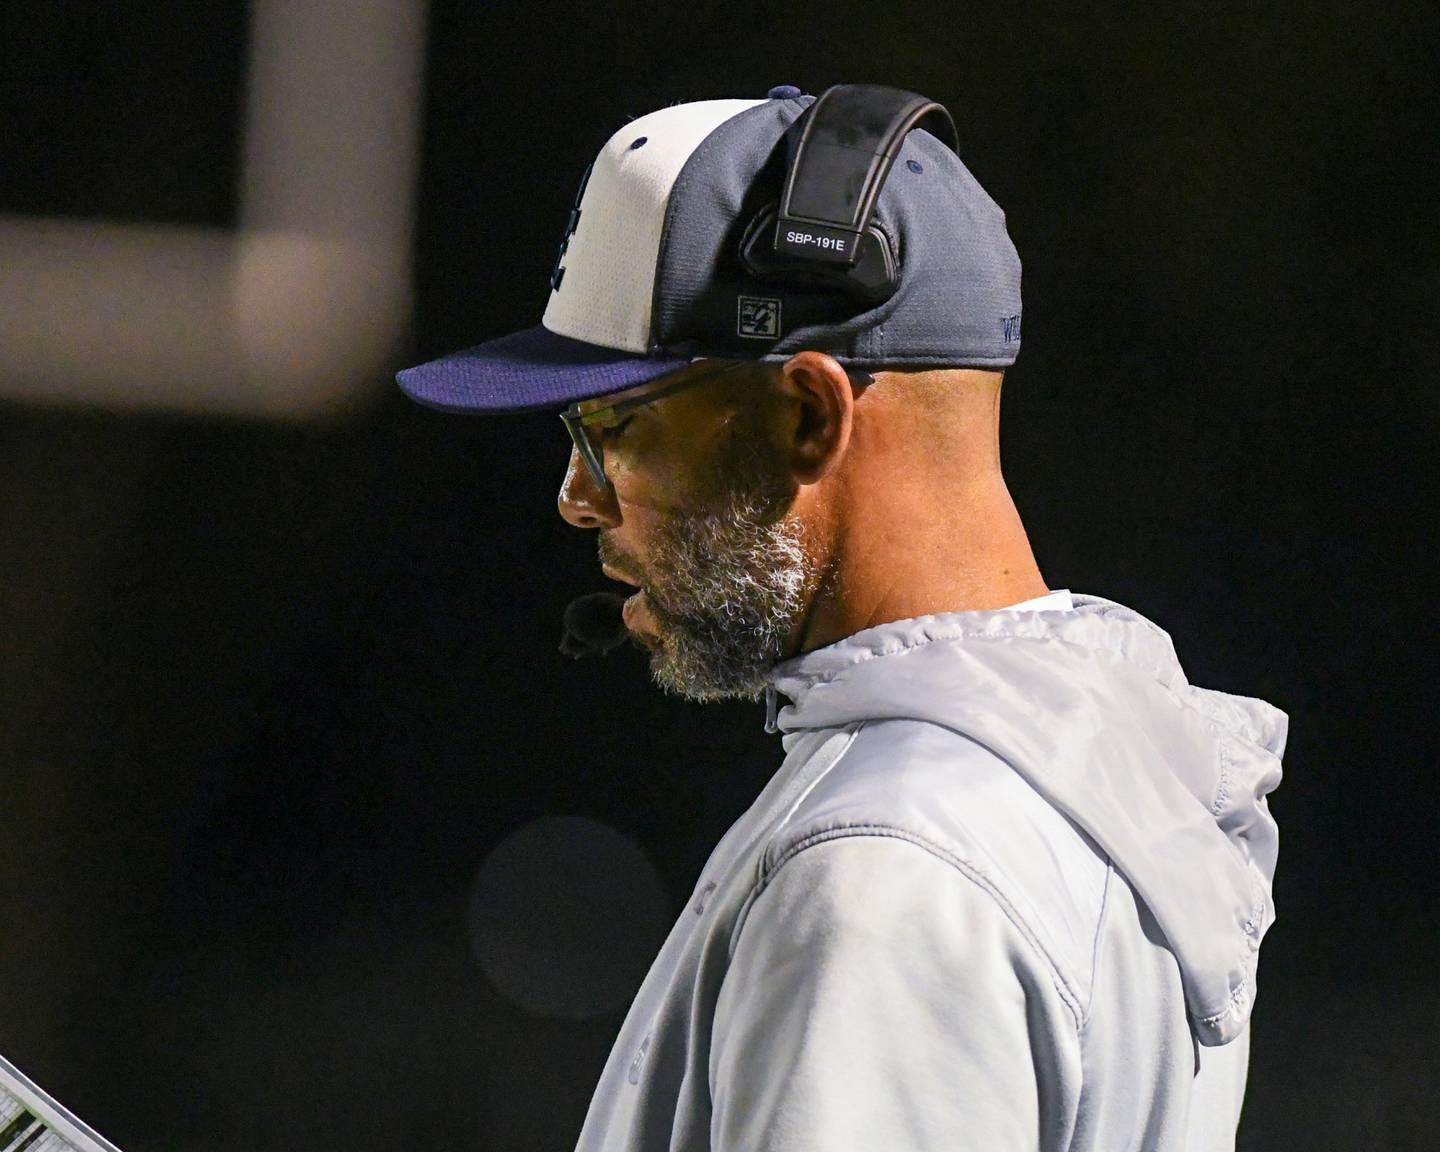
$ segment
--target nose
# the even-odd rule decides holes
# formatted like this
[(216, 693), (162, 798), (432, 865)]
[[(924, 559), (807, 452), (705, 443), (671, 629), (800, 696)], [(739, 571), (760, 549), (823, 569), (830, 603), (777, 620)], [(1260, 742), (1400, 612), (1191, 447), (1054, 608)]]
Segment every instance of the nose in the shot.
[(608, 485), (602, 490), (596, 486), (576, 447), (572, 444), (566, 473), (562, 482), (557, 502), (559, 513), (564, 520), (578, 528), (617, 527), (621, 521), (613, 487)]

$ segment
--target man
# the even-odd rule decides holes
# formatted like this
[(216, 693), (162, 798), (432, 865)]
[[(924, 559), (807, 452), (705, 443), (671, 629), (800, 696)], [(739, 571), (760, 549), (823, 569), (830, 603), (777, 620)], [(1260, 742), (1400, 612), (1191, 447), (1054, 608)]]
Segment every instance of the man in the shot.
[[(542, 325), (399, 374), (407, 395), (444, 411), (487, 412), (563, 406), (573, 442), (558, 509), (571, 525), (595, 530), (605, 572), (636, 587), (623, 616), (663, 689), (694, 700), (767, 698), (767, 730), (783, 732), (784, 764), (715, 849), (628, 1013), (579, 1137), (581, 1150), (1232, 1149), (1246, 1081), (1257, 947), (1271, 921), (1277, 831), (1264, 797), (1279, 784), (1288, 716), (1265, 702), (1188, 685), (1165, 631), (1112, 600), (1047, 588), (1001, 474), (997, 436), (1001, 382), (1019, 347), (1019, 264), (999, 210), (943, 139), (894, 117), (886, 161), (860, 174), (878, 190), (854, 231), (871, 250), (854, 264), (817, 270), (778, 258), (786, 181), (804, 169), (806, 115), (823, 127), (813, 99), (785, 86), (761, 100), (677, 104), (629, 123), (600, 150), (571, 215)], [(896, 92), (851, 85), (839, 96), (892, 101)]]

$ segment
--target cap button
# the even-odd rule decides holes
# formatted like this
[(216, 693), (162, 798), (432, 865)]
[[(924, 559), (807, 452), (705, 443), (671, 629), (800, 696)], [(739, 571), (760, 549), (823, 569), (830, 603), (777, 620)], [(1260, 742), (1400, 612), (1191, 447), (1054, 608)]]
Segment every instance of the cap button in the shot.
[(792, 85), (781, 85), (771, 88), (767, 94), (767, 98), (772, 99), (792, 99), (803, 94), (800, 89)]

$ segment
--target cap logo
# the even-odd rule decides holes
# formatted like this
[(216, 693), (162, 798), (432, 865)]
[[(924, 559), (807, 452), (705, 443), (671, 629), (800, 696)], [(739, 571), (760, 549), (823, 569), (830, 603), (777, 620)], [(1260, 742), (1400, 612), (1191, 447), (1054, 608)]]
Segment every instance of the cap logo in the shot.
[(1021, 314), (1017, 313), (1000, 319), (1003, 335), (1004, 343), (1014, 343), (1020, 341), (1021, 323)]
[(737, 304), (737, 334), (742, 337), (769, 339), (777, 338), (780, 334), (780, 322), (781, 300), (773, 298), (760, 298), (740, 295)]
[[(550, 277), (550, 285), (552, 292), (559, 290), (565, 271), (562, 262), (568, 249), (570, 238), (576, 231), (581, 214), (580, 205), (594, 165), (593, 160), (583, 173), (575, 199)], [(643, 143), (645, 138), (641, 137), (639, 143)]]

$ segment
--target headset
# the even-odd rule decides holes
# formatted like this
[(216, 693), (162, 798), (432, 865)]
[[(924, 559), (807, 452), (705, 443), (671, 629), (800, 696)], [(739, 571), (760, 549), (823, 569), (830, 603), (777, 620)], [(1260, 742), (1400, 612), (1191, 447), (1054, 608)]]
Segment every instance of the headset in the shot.
[[(787, 280), (830, 287), (872, 306), (892, 297), (898, 286), (898, 259), (890, 240), (872, 219), (880, 191), (910, 131), (924, 127), (958, 154), (958, 133), (946, 107), (914, 92), (882, 85), (844, 84), (828, 87), (792, 124), (785, 135), (786, 171), (780, 198), (760, 208), (743, 231), (738, 257), (747, 273), (761, 280)], [(610, 592), (594, 592), (574, 599), (564, 613), (565, 632), (559, 651), (575, 658), (604, 654), (629, 636), (620, 611), (625, 598)]]
[(760, 279), (789, 279), (830, 286), (871, 305), (887, 300), (897, 289), (898, 261), (889, 239), (872, 219), (880, 191), (910, 131), (924, 127), (958, 154), (958, 133), (946, 107), (911, 91), (882, 85), (846, 84), (828, 87), (792, 124), (786, 135), (787, 169), (780, 199), (761, 208), (744, 231), (739, 260), (748, 273)]

